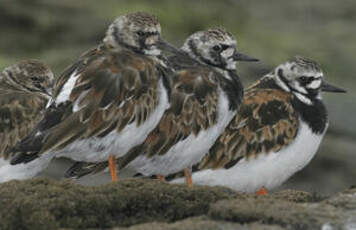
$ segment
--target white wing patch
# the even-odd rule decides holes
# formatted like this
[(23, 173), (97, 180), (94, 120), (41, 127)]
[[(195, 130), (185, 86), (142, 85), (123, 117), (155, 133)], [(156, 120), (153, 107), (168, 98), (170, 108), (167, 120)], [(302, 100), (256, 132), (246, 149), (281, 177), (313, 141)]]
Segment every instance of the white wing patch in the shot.
[(79, 96), (75, 101), (73, 105), (73, 110), (72, 108), (73, 113), (78, 111), (83, 107), (86, 105), (79, 105), (79, 104), (84, 97), (89, 93), (89, 90), (85, 90), (87, 91), (82, 92)]
[(66, 101), (68, 101), (72, 90), (73, 90), (74, 87), (77, 79), (80, 75), (79, 73), (77, 76), (77, 71), (74, 71), (70, 77), (67, 81), (63, 86), (60, 93), (59, 94), (55, 100), (55, 102), (57, 105)]
[(47, 108), (45, 109), (49, 108), (53, 101), (53, 98), (50, 98), (47, 103), (45, 108)]

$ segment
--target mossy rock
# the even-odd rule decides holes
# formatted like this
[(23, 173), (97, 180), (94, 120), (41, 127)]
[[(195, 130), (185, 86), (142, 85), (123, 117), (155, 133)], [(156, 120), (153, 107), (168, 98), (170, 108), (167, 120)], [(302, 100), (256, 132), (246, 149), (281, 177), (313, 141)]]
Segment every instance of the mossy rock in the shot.
[(319, 203), (312, 203), (304, 202), (298, 203), (284, 199), (280, 199), (276, 196), (270, 195), (272, 196), (256, 197), (249, 197), (245, 199), (238, 198), (227, 201), (220, 201), (212, 205), (208, 216), (215, 220), (242, 223), (252, 223), (257, 221), (263, 224), (270, 225), (278, 225), (290, 229), (325, 229), (322, 227), (327, 225), (331, 227), (343, 226), (348, 218), (348, 214), (344, 212), (344, 210), (323, 202)]
[(0, 184), (0, 229), (51, 229), (59, 227), (72, 228), (106, 228), (116, 226), (126, 226), (139, 223), (154, 221), (174, 221), (188, 217), (202, 215), (208, 212), (210, 204), (222, 199), (228, 199), (235, 195), (231, 190), (219, 187), (197, 187), (189, 188), (185, 185), (169, 185), (154, 180), (130, 179), (121, 180), (117, 183), (100, 186), (83, 186), (68, 182), (59, 182), (46, 179), (35, 179), (26, 181), (16, 181)]
[(256, 223), (245, 224), (241, 224), (223, 221), (217, 221), (211, 220), (204, 216), (205, 217), (194, 217), (172, 223), (162, 223), (156, 222), (136, 225), (128, 228), (115, 228), (112, 230), (145, 230), (149, 229), (160, 230), (221, 230), (263, 230), (282, 230), (285, 229), (277, 225), (266, 225), (255, 222)]
[(330, 197), (322, 197), (318, 195), (300, 191), (288, 190), (273, 193), (263, 196), (258, 196), (254, 194), (242, 194), (223, 187), (194, 186), (190, 188), (185, 185), (172, 185), (149, 179), (122, 179), (117, 183), (98, 186), (84, 186), (68, 181), (60, 181), (38, 178), (25, 181), (13, 181), (0, 184), (0, 229), (88, 229), (104, 229), (102, 228), (135, 230), (146, 229), (169, 229), (173, 230), (188, 229), (194, 230), (207, 229), (251, 229), (255, 230), (286, 229), (327, 229), (331, 227), (335, 229), (352, 229), (356, 224), (356, 189), (350, 189)]

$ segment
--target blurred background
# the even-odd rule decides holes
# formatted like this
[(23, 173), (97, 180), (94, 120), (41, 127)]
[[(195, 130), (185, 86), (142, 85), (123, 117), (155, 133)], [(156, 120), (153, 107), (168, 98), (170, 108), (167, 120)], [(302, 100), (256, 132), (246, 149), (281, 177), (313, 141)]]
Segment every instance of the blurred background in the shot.
[[(312, 58), (320, 62), (328, 81), (348, 90), (348, 94), (325, 94), (324, 96), (330, 115), (330, 127), (317, 155), (308, 166), (283, 185), (282, 189), (288, 188), (299, 189), (326, 194), (337, 192), (356, 184), (356, 65), (356, 1), (352, 0), (300, 0), (296, 1), (274, 0), (268, 1), (246, 0), (221, 0), (217, 1), (195, 0), (183, 0), (179, 1), (167, 0), (136, 1), (132, 0), (107, 0), (103, 1), (89, 0), (1, 0), (0, 13), (0, 69), (23, 59), (34, 58), (46, 62), (54, 71), (57, 76), (82, 53), (100, 42), (108, 25), (119, 15), (136, 11), (146, 11), (155, 14), (160, 20), (163, 30), (163, 37), (179, 47), (186, 37), (195, 31), (221, 25), (234, 34), (238, 41), (239, 50), (262, 60), (257, 64), (240, 63), (238, 72), (246, 86), (268, 72), (275, 66), (297, 55)], [(58, 176), (58, 169), (69, 162), (57, 161), (46, 171), (45, 175)], [(95, 179), (104, 182), (103, 176)], [(88, 178), (91, 182), (96, 178)]]

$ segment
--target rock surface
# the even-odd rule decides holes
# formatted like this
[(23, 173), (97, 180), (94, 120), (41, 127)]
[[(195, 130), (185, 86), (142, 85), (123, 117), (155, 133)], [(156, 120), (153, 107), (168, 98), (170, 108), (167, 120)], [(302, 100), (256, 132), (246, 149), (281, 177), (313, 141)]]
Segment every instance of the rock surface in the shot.
[(196, 186), (189, 188), (184, 185), (169, 185), (154, 180), (142, 179), (124, 179), (115, 184), (110, 184), (98, 186), (82, 186), (69, 181), (57, 181), (40, 178), (24, 181), (13, 181), (0, 184), (0, 229), (55, 229), (59, 228), (70, 229), (84, 228), (99, 229), (105, 228), (122, 229), (227, 229), (354, 229), (356, 225), (356, 188), (350, 189), (329, 197), (324, 197), (306, 192), (291, 190), (286, 190), (263, 196), (237, 193), (223, 187), (214, 187)]

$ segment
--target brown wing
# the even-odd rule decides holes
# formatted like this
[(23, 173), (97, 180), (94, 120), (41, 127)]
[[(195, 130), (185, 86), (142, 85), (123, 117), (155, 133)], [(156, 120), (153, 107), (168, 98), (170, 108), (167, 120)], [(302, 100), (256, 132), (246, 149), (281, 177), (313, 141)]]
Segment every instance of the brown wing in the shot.
[[(135, 122), (139, 127), (153, 111), (158, 102), (158, 93), (155, 89), (157, 88), (162, 71), (157, 63), (151, 59), (146, 57), (137, 55), (130, 52), (123, 51), (119, 53), (102, 52), (90, 59), (79, 73), (78, 77), (72, 90), (69, 97), (69, 102), (70, 112), (65, 115), (57, 125), (46, 131), (45, 138), (38, 144), (40, 148), (34, 148), (26, 153), (26, 146), (18, 147), (16, 151), (24, 149), (17, 156), (13, 163), (18, 163), (26, 160), (26, 154), (35, 155), (43, 154), (49, 150), (60, 149), (76, 140), (92, 137), (101, 137), (114, 130), (120, 132), (127, 124)], [(36, 141), (30, 140), (35, 145)], [(56, 95), (61, 94), (58, 91)], [(32, 158), (27, 157), (30, 161)]]
[(105, 45), (104, 47), (102, 44), (97, 47), (92, 48), (85, 52), (79, 57), (77, 61), (66, 68), (63, 72), (56, 80), (53, 89), (53, 98), (56, 98), (61, 91), (64, 85), (70, 77), (73, 72), (76, 71), (78, 75), (79, 74), (83, 71), (84, 71), (86, 66), (101, 55), (103, 55), (106, 50)]
[(190, 135), (198, 135), (200, 131), (205, 130), (217, 123), (217, 105), (218, 101), (217, 88), (217, 73), (213, 72), (210, 68), (205, 68), (201, 67), (187, 70), (177, 71), (172, 80), (173, 84), (171, 98), (170, 102), (171, 104), (170, 108), (166, 111), (157, 127), (151, 132), (143, 144), (132, 149), (123, 158), (118, 160), (121, 169), (140, 154), (145, 154), (149, 157), (156, 155), (163, 155), (173, 146), (186, 138)]
[(298, 116), (291, 104), (292, 96), (289, 94), (277, 88), (261, 88), (262, 84), (266, 84), (266, 81), (262, 81), (246, 90), (243, 102), (237, 115), (216, 142), (209, 152), (198, 165), (195, 166), (197, 170), (209, 168), (215, 169), (218, 168), (229, 168), (236, 164), (242, 158), (248, 159), (262, 153), (267, 153), (271, 151), (277, 152), (292, 141), (293, 141), (297, 134), (299, 121)]
[[(297, 134), (299, 121), (298, 116), (296, 112), (291, 105), (292, 96), (274, 85), (273, 81), (267, 78), (266, 77), (254, 84), (245, 91), (244, 99), (241, 105), (238, 113), (201, 162), (193, 166), (194, 171), (210, 168), (228, 168), (233, 166), (243, 157), (249, 158), (257, 156), (257, 154), (264, 153), (271, 151), (278, 151), (291, 142)], [(159, 126), (150, 134), (145, 143), (135, 148), (122, 158), (118, 160), (119, 165), (121, 168), (126, 165), (139, 154), (146, 151), (149, 154), (164, 154), (167, 149), (175, 143), (185, 138), (187, 132), (194, 130), (195, 124), (186, 121), (197, 118), (184, 115), (183, 113), (179, 118), (179, 113), (175, 114), (173, 109), (181, 107), (176, 111), (185, 112), (187, 110), (182, 110), (182, 106), (178, 106), (168, 110), (162, 119)], [(95, 164), (81, 163), (77, 163), (68, 171), (66, 176), (71, 177), (80, 177), (90, 173), (95, 173), (101, 171), (107, 167), (107, 161)], [(170, 179), (182, 176), (181, 172), (169, 176)], [(175, 96), (177, 101), (172, 101), (175, 105), (183, 105), (178, 102), (180, 97)], [(209, 116), (212, 121), (214, 121), (215, 112)], [(181, 95), (188, 95), (184, 93)]]
[(127, 124), (135, 122), (138, 127), (150, 116), (158, 102), (158, 93), (157, 88), (160, 74), (157, 70), (156, 65), (152, 60), (144, 57), (139, 57), (130, 53), (121, 53), (119, 54), (110, 54), (93, 61), (79, 77), (70, 95), (70, 99), (73, 103), (73, 108), (78, 107), (78, 110), (73, 113), (56, 127), (41, 152), (45, 151), (49, 148), (57, 147), (60, 148), (75, 140), (94, 136), (100, 137), (110, 132), (115, 129), (119, 133)]
[[(217, 73), (213, 72), (210, 68), (200, 67), (201, 68), (193, 67), (195, 68), (178, 71), (173, 75), (171, 80), (172, 84), (170, 103), (170, 108), (166, 110), (157, 127), (149, 134), (144, 143), (131, 149), (124, 157), (118, 159), (119, 168), (123, 168), (140, 154), (145, 154), (150, 157), (156, 154), (164, 154), (175, 144), (183, 140), (191, 134), (196, 135), (201, 131), (206, 129), (215, 124), (217, 120), (217, 113), (216, 106), (218, 101), (217, 88)], [(73, 165), (66, 173), (65, 177), (80, 177), (92, 173), (96, 173), (105, 169), (108, 165), (107, 161), (98, 163), (91, 163), (79, 162)]]
[[(19, 145), (25, 147), (30, 151), (39, 151), (39, 147), (37, 143), (42, 141), (44, 135), (37, 135), (50, 129), (59, 123), (69, 115), (72, 111), (71, 107), (72, 105), (71, 101), (67, 101), (63, 103), (58, 104), (52, 100), (51, 105), (45, 110), (43, 118), (36, 126), (32, 131)], [(85, 67), (93, 60), (97, 58), (105, 52), (105, 47), (100, 45), (82, 54), (78, 60), (67, 68), (56, 80), (53, 89), (52, 98), (56, 98), (61, 91), (64, 85), (68, 80), (71, 76), (74, 71), (79, 74), (84, 71)], [(37, 141), (30, 141), (35, 139)]]
[[(197, 136), (200, 131), (208, 128), (216, 123), (217, 115), (216, 105), (218, 100), (217, 91), (217, 73), (213, 72), (210, 68), (201, 67), (178, 71), (173, 75), (171, 80), (172, 84), (170, 103), (170, 108), (166, 110), (157, 127), (149, 134), (144, 143), (131, 149), (124, 157), (118, 159), (119, 168), (123, 168), (140, 154), (145, 154), (150, 157), (156, 154), (164, 154), (174, 145), (192, 134)], [(75, 164), (66, 172), (65, 176), (77, 178), (92, 173), (96, 173), (105, 169), (108, 165), (107, 161), (98, 163), (91, 163), (79, 162)]]
[(0, 92), (0, 157), (8, 158), (8, 156), (5, 152), (23, 138), (29, 134), (29, 133), (40, 120), (43, 116), (43, 111), (46, 105), (48, 99), (40, 95), (34, 93), (32, 94), (28, 93), (12, 92)]

